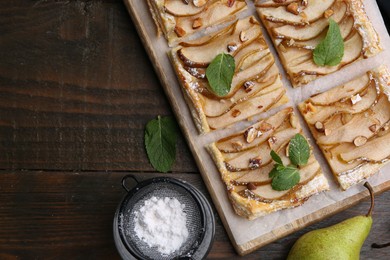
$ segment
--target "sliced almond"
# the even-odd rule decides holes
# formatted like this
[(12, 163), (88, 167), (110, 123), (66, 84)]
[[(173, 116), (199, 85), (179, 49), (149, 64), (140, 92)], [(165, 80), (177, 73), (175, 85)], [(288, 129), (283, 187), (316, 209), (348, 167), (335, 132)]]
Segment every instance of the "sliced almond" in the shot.
[(249, 168), (253, 170), (253, 169), (257, 169), (260, 168), (260, 167), (262, 163), (262, 161), (260, 157), (255, 157), (257, 158), (253, 158), (249, 160)]
[(241, 111), (237, 109), (234, 109), (231, 114), (233, 117), (236, 117), (240, 115), (241, 113)]
[(292, 113), (291, 115), (290, 113), (290, 117), (289, 119), (291, 126), (295, 129), (297, 128), (298, 124), (298, 120), (296, 116)]
[(351, 97), (351, 99), (352, 105), (356, 105), (355, 104), (362, 100), (361, 96), (358, 94)]
[(281, 43), (281, 44), (278, 45), (279, 49), (284, 53), (288, 51), (287, 50), (285, 46)]
[(254, 141), (254, 140), (257, 136), (257, 130), (255, 128), (251, 127), (247, 129), (244, 133), (244, 137), (247, 143), (250, 143)]
[(325, 136), (329, 136), (332, 132), (332, 130), (330, 129), (324, 129), (324, 132)]
[(182, 0), (183, 3), (187, 5), (189, 4), (189, 0)]
[(257, 188), (257, 186), (253, 183), (248, 183), (247, 186), (248, 190), (256, 190)]
[(228, 0), (227, 2), (227, 6), (230, 7), (232, 7), (234, 5), (235, 1), (236, 0)]
[(329, 9), (324, 12), (324, 17), (327, 19), (333, 15), (334, 13), (335, 12), (331, 9)]
[(301, 11), (298, 5), (299, 4), (295, 2), (291, 2), (293, 3), (288, 4), (286, 8), (287, 11), (293, 14), (298, 15)]
[(247, 36), (245, 31), (241, 31), (239, 37), (242, 43), (243, 42), (244, 42), (248, 40), (249, 38)]
[(366, 144), (367, 140), (368, 139), (364, 136), (359, 136), (355, 138), (353, 142), (355, 146), (357, 146), (358, 147), (363, 145)]
[(198, 18), (194, 20), (192, 27), (193, 29), (197, 29), (201, 27), (203, 25), (202, 20), (201, 18)]
[(374, 124), (370, 126), (369, 129), (371, 132), (375, 133), (377, 131), (378, 127), (378, 125), (376, 124)]
[(207, 2), (207, 0), (193, 0), (193, 3), (196, 7), (200, 7), (204, 6)]
[(253, 81), (246, 81), (243, 85), (245, 92), (250, 93), (248, 92), (252, 91), (253, 88), (255, 84)]
[(236, 43), (234, 42), (232, 42), (227, 45), (227, 49), (229, 53), (232, 52), (236, 51), (238, 47)]
[(308, 0), (302, 0), (301, 3), (301, 5), (307, 7), (308, 3)]
[(269, 138), (268, 141), (269, 146), (272, 147), (272, 145), (276, 143), (277, 142), (277, 138), (274, 136), (273, 136)]
[(314, 127), (315, 127), (317, 131), (324, 132), (324, 126), (322, 122), (317, 121), (314, 125)]
[(252, 16), (251, 15), (249, 22), (253, 24), (259, 24), (259, 22)]
[(303, 112), (305, 113), (312, 112), (316, 112), (316, 108), (311, 104), (313, 103), (306, 103), (305, 108)]
[(174, 31), (178, 37), (183, 37), (186, 33), (186, 32), (182, 27), (176, 26), (175, 27)]

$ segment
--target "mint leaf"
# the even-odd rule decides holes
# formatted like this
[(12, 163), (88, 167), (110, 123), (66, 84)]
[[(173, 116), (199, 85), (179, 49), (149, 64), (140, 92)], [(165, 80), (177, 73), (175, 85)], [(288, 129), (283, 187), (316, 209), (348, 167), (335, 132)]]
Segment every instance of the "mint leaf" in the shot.
[(277, 163), (283, 165), (282, 159), (280, 157), (274, 150), (271, 150), (270, 154), (273, 160)]
[(170, 117), (162, 117), (158, 116), (157, 119), (152, 120), (147, 123), (145, 131), (145, 146), (148, 157), (150, 162), (155, 169), (161, 172), (168, 172), (171, 168), (175, 160), (176, 150), (176, 141), (178, 130), (177, 125), (174, 119)]
[(313, 58), (316, 65), (323, 66), (327, 65), (330, 66), (334, 66), (338, 65), (341, 61), (344, 55), (344, 42), (338, 25), (333, 19), (329, 19), (329, 27), (326, 36), (316, 47), (313, 52)]
[(295, 166), (291, 165), (289, 165), (282, 170), (280, 171), (273, 177), (271, 185), (273, 189), (279, 191), (288, 190), (292, 188), (294, 186), (299, 183), (300, 179), (300, 175), (298, 170)]
[(227, 95), (231, 89), (231, 85), (235, 69), (235, 62), (233, 57), (229, 54), (222, 53), (217, 55), (209, 65), (206, 70), (206, 76), (208, 80), (211, 91), (215, 94), (220, 97)]
[(271, 171), (269, 174), (269, 178), (273, 178), (278, 174), (281, 169), (278, 169), (276, 165), (275, 166)]
[(306, 139), (301, 134), (297, 134), (290, 140), (289, 147), (289, 156), (291, 163), (297, 166), (301, 166), (306, 165), (310, 156), (310, 148), (308, 143)]

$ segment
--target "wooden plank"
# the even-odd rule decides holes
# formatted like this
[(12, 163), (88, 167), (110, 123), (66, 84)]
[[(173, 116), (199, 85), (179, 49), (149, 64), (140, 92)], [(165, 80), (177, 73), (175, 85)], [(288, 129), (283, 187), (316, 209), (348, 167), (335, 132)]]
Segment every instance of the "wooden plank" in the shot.
[[(179, 86), (166, 54), (169, 50), (164, 38), (156, 36), (154, 24), (145, 1), (125, 0), (126, 5), (140, 35), (146, 50), (158, 75), (171, 104), (200, 170), (203, 178), (234, 247), (239, 254), (244, 255), (249, 253), (258, 248), (311, 224), (319, 221), (346, 208), (359, 202), (368, 195), (360, 185), (356, 186), (343, 193), (332, 180), (331, 174), (322, 157), (323, 169), (331, 183), (331, 191), (311, 198), (304, 206), (293, 209), (284, 210), (283, 213), (274, 213), (257, 220), (250, 222), (235, 215), (228, 201), (225, 188), (220, 179), (216, 168), (206, 151), (205, 146), (212, 141), (229, 132), (239, 129), (237, 125), (228, 130), (200, 136), (195, 128), (187, 106), (184, 100)], [(370, 179), (376, 191), (380, 192), (390, 189), (390, 174), (380, 175)], [(370, 60), (371, 63), (365, 62), (365, 66), (355, 64), (346, 70), (351, 78), (361, 74), (364, 70), (382, 62), (378, 57)], [(328, 77), (320, 80), (328, 88), (347, 79), (340, 74), (337, 79)], [(369, 12), (372, 17), (380, 11), (372, 8)], [(305, 93), (305, 90), (314, 91), (307, 86), (301, 91), (308, 97), (309, 93)], [(295, 95), (290, 86), (288, 90), (290, 95)], [(386, 51), (383, 55), (390, 56), (390, 52)], [(316, 158), (321, 157), (317, 149)], [(384, 42), (390, 42), (388, 35)], [(385, 31), (383, 23), (381, 31)], [(279, 220), (276, 224), (274, 218)], [(285, 80), (285, 85), (290, 85)], [(302, 90), (298, 88), (295, 92)]]
[[(12, 259), (120, 259), (114, 245), (112, 234), (112, 221), (116, 207), (125, 193), (120, 184), (121, 179), (128, 173), (120, 172), (64, 172), (16, 171), (1, 171), (0, 176), (0, 258), (5, 260)], [(246, 256), (245, 259), (285, 259), (293, 243), (303, 234), (313, 229), (321, 228), (332, 225), (352, 216), (365, 213), (369, 207), (370, 202), (367, 198), (360, 204), (332, 217), (270, 244)], [(390, 224), (388, 220), (390, 213), (390, 191), (376, 197), (376, 207), (374, 213), (374, 223), (370, 234), (361, 251), (361, 259), (390, 259), (390, 249), (372, 249), (371, 244), (375, 242), (382, 243), (390, 241)], [(216, 222), (216, 234), (213, 246), (207, 259), (235, 259), (237, 256), (232, 245), (228, 239), (221, 221), (217, 215)], [(208, 197), (208, 193), (199, 174), (159, 174), (145, 172), (133, 173), (141, 180), (159, 176), (168, 176), (182, 179), (192, 184)]]
[[(0, 51), (0, 169), (112, 170), (154, 171), (147, 159), (143, 143), (144, 127), (148, 121), (160, 114), (168, 116), (172, 113), (150, 62), (122, 1), (34, 1), (18, 0), (10, 5), (1, 1), (0, 30), (1, 34)], [(175, 164), (173, 170), (184, 172), (197, 172), (197, 168), (182, 136), (179, 136), (178, 151), (180, 158)]]

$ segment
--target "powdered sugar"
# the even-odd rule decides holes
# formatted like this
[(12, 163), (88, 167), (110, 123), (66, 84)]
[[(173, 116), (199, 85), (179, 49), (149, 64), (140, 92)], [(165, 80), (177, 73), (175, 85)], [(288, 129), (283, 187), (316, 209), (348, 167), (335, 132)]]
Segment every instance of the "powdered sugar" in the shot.
[(189, 233), (186, 225), (187, 219), (186, 213), (183, 211), (186, 206), (182, 204), (175, 198), (168, 198), (170, 197), (158, 198), (154, 196), (145, 201), (143, 205), (139, 210), (135, 212), (135, 219), (134, 217), (135, 224), (134, 229), (136, 236), (151, 247), (156, 247), (159, 252), (164, 255), (168, 255), (179, 249), (186, 240)]

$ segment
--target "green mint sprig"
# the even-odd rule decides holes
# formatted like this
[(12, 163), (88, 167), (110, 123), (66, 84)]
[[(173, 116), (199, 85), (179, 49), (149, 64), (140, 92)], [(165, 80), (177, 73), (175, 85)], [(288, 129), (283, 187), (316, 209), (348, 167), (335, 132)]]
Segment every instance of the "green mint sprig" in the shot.
[(148, 157), (150, 162), (154, 168), (160, 172), (168, 172), (171, 168), (175, 160), (176, 152), (176, 141), (178, 132), (178, 128), (175, 120), (171, 117), (162, 117), (158, 116), (157, 118), (150, 121), (146, 124), (144, 139), (145, 137), (145, 146)]
[(339, 65), (344, 55), (344, 42), (338, 25), (333, 19), (329, 19), (329, 27), (326, 36), (316, 47), (313, 52), (313, 59), (315, 63), (320, 66), (334, 66)]
[(209, 85), (211, 91), (218, 96), (222, 97), (228, 94), (231, 88), (232, 80), (234, 75), (235, 67), (235, 62), (233, 57), (229, 54), (222, 53), (217, 55), (209, 65), (206, 70), (206, 75)]
[(291, 164), (286, 166), (284, 165), (282, 160), (278, 154), (275, 151), (271, 150), (270, 154), (272, 159), (275, 161), (274, 167), (269, 174), (269, 176), (272, 180), (271, 185), (274, 190), (280, 191), (287, 190), (291, 188), (297, 184), (300, 180), (300, 175), (298, 167), (306, 165), (310, 156), (310, 148), (308, 142), (301, 134), (297, 134), (290, 140), (288, 149), (289, 157)]

